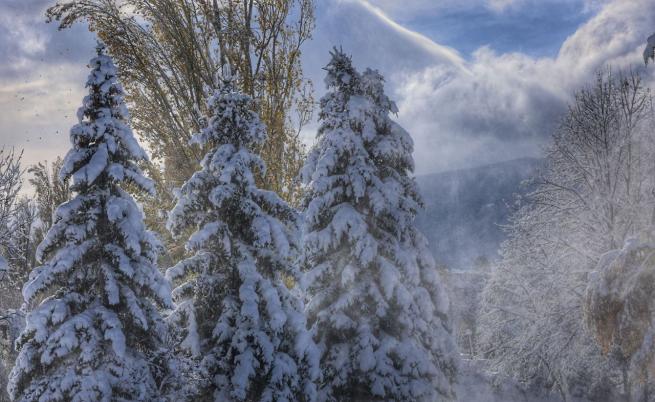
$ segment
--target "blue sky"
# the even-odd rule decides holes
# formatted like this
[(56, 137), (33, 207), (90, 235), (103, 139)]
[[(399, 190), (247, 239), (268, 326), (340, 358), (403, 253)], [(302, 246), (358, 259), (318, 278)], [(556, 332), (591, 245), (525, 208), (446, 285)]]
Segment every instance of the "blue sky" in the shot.
[[(640, 54), (647, 36), (655, 30), (655, 8), (650, 0), (317, 0), (317, 25), (314, 38), (304, 49), (305, 74), (314, 81), (318, 97), (324, 92), (322, 79), (329, 49), (336, 45), (351, 53), (358, 68), (370, 67), (378, 69), (385, 75), (387, 92), (397, 101), (400, 110), (397, 119), (415, 139), (417, 174), (463, 168), (526, 156), (538, 156), (576, 90), (592, 80), (595, 72), (607, 65), (640, 69), (652, 80), (654, 68), (644, 69)], [(25, 164), (64, 155), (69, 145), (67, 134), (83, 95), (87, 61), (92, 55), (94, 39), (82, 24), (62, 33), (44, 22), (44, 10), (53, 0), (0, 0), (0, 144), (25, 149)], [(308, 143), (312, 142), (316, 125), (311, 125), (303, 134)]]
[(570, 35), (593, 14), (582, 1), (562, 0), (557, 2), (547, 1), (535, 2), (527, 6), (509, 7), (503, 10), (496, 10), (490, 7), (480, 6), (457, 6), (432, 13), (418, 13), (409, 17), (400, 18), (398, 22), (413, 30), (424, 34), (436, 42), (456, 49), (467, 57), (477, 49), (483, 46), (488, 46), (500, 53), (519, 52), (534, 56), (544, 56), (555, 57), (565, 39)]

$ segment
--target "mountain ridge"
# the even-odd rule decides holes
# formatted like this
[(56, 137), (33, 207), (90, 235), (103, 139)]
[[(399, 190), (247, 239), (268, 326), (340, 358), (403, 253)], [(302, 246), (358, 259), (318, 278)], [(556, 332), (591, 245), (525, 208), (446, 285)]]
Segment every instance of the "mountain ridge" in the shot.
[(477, 264), (498, 258), (498, 249), (506, 235), (501, 227), (507, 223), (514, 210), (514, 202), (517, 196), (525, 195), (532, 188), (521, 184), (534, 175), (543, 164), (543, 159), (525, 157), (517, 159), (470, 168), (417, 176), (416, 178), (426, 206), (417, 216), (417, 226), (427, 238), (436, 261), (449, 269), (465, 270), (473, 268)]

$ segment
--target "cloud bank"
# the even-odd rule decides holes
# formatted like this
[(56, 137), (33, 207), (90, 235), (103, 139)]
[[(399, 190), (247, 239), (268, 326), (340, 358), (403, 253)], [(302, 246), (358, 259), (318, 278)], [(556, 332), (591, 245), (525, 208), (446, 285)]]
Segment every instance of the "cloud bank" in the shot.
[[(597, 11), (563, 43), (556, 57), (534, 57), (518, 52), (499, 54), (489, 47), (479, 48), (467, 62), (452, 48), (439, 53), (455, 57), (437, 57), (426, 51), (425, 36), (402, 35), (388, 16), (365, 0), (332, 0), (327, 7), (329, 12), (320, 16), (318, 42), (342, 44), (361, 68), (368, 66), (378, 68), (386, 75), (388, 89), (396, 98), (400, 111), (398, 119), (411, 133), (415, 141), (415, 153), (418, 174), (462, 168), (521, 157), (539, 155), (577, 89), (593, 80), (596, 72), (605, 67), (641, 69), (651, 80), (654, 72), (645, 69), (640, 55), (646, 38), (655, 28), (655, 8), (646, 0), (627, 1), (616, 0), (593, 5)], [(345, 24), (335, 24), (337, 20), (350, 18), (359, 22), (352, 29), (350, 20)], [(527, 1), (503, 2), (504, 7), (519, 7)], [(415, 0), (409, 3), (421, 8), (424, 2)], [(315, 44), (315, 49), (327, 49), (327, 44)]]
[[(305, 72), (314, 81), (318, 97), (324, 92), (322, 67), (328, 62), (328, 49), (338, 45), (353, 55), (354, 62), (362, 69), (369, 66), (380, 70), (387, 77), (387, 89), (400, 108), (398, 119), (414, 136), (418, 174), (469, 167), (525, 156), (538, 156), (576, 90), (594, 79), (594, 73), (605, 66), (641, 69), (652, 80), (654, 68), (644, 69), (641, 53), (645, 40), (655, 29), (655, 8), (646, 0), (582, 0), (590, 16), (563, 42), (555, 56), (532, 56), (524, 52), (503, 52), (484, 46), (469, 54), (433, 41), (424, 33), (411, 30), (402, 22), (414, 15), (431, 16), (460, 7), (482, 7), (495, 13), (508, 13), (532, 6), (536, 0), (472, 0), (465, 2), (450, 0), (322, 0), (317, 2), (317, 27), (313, 41), (306, 46), (303, 59)], [(26, 149), (25, 164), (62, 155), (68, 147), (68, 132), (85, 91), (83, 85), (87, 72), (86, 63), (93, 53), (94, 38), (82, 24), (58, 33), (55, 25), (44, 24), (44, 10), (51, 2), (47, 0), (2, 0), (0, 4), (0, 52), (5, 58), (0, 64), (0, 144)], [(316, 124), (305, 131), (306, 142), (313, 142)], [(546, 0), (556, 7), (563, 0)]]
[(1, 0), (0, 5), (0, 53), (3, 57), (0, 67), (0, 145), (24, 150), (23, 162), (25, 166), (44, 160), (52, 161), (58, 156), (63, 155), (69, 146), (68, 133), (71, 126), (76, 122), (75, 115), (85, 90), (83, 86), (87, 74), (86, 63), (93, 53), (94, 39), (81, 24), (68, 31), (57, 32), (56, 25), (45, 23), (45, 10), (52, 2), (48, 0)]

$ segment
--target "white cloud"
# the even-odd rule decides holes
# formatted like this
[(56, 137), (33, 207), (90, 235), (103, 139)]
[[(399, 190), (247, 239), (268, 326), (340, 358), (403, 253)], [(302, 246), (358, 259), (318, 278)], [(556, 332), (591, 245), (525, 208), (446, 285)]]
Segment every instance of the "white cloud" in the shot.
[[(424, 173), (477, 165), (525, 156), (539, 156), (542, 145), (546, 143), (577, 89), (593, 80), (596, 72), (604, 67), (645, 69), (640, 55), (646, 38), (655, 28), (655, 8), (646, 0), (629, 1), (613, 0), (598, 6), (598, 12), (564, 42), (558, 55), (553, 58), (534, 58), (521, 53), (498, 54), (487, 48), (482, 48), (475, 52), (471, 61), (465, 64), (470, 74), (464, 74), (445, 63), (398, 75), (392, 74), (394, 81), (388, 83), (397, 97), (400, 112), (398, 119), (413, 135), (416, 145), (417, 172)], [(644, 72), (648, 77), (653, 78), (653, 69)]]
[(476, 7), (484, 4), (485, 0), (405, 0), (401, 1), (397, 0), (367, 0), (373, 5), (381, 9), (388, 15), (395, 19), (402, 20), (410, 19), (420, 15), (431, 15), (456, 8), (463, 8)]
[[(434, 42), (425, 36), (404, 27), (392, 20), (378, 8), (363, 0), (325, 0), (317, 4), (317, 24), (312, 41), (305, 46), (303, 53), (303, 66), (306, 73), (316, 82), (322, 82), (323, 69), (329, 58), (329, 50), (334, 46), (343, 46), (344, 51), (351, 53), (356, 64), (362, 66), (369, 66), (378, 68), (391, 80), (391, 75), (418, 70), (435, 65), (448, 65), (455, 69), (466, 70), (465, 62), (456, 50)], [(320, 83), (317, 89), (322, 90)]]
[(493, 10), (497, 12), (501, 12), (505, 10), (511, 6), (516, 6), (518, 2), (519, 4), (522, 0), (488, 0), (487, 3), (488, 7)]
[(649, 0), (633, 0), (629, 1), (615, 0), (601, 5), (598, 13), (580, 28), (564, 42), (557, 58), (558, 63), (562, 69), (577, 74), (578, 79), (592, 72), (603, 64), (609, 64), (619, 67), (623, 67), (638, 63), (642, 60), (639, 56), (643, 50), (646, 39), (655, 29), (655, 8)]
[(568, 94), (559, 87), (551, 85), (546, 76), (542, 81), (537, 78), (552, 64), (546, 61), (538, 62), (519, 54), (498, 56), (489, 49), (484, 48), (477, 51), (471, 64), (472, 76), (457, 75), (437, 66), (409, 76), (399, 84), (399, 120), (412, 134), (416, 143), (415, 156), (419, 173), (447, 170), (511, 159), (516, 157), (537, 154), (544, 137), (543, 132), (552, 129), (553, 123), (564, 109)]
[[(482, 7), (496, 13), (501, 13), (511, 9), (516, 9), (520, 7), (528, 6), (532, 3), (538, 3), (551, 2), (555, 4), (563, 0), (401, 0), (367, 0), (373, 5), (378, 7), (393, 18), (401, 20), (407, 20), (418, 17), (433, 16), (447, 11), (472, 9)], [(581, 1), (588, 5), (588, 9), (594, 9), (607, 0), (566, 0), (569, 1)]]
[(437, 59), (443, 59), (448, 61), (462, 70), (467, 72), (462, 58), (456, 50), (436, 43), (427, 37), (417, 32), (408, 29), (402, 26), (391, 19), (381, 10), (365, 0), (358, 1), (371, 16), (379, 20), (380, 23), (388, 28), (401, 37), (401, 40), (405, 40), (424, 50), (426, 52), (432, 55)]

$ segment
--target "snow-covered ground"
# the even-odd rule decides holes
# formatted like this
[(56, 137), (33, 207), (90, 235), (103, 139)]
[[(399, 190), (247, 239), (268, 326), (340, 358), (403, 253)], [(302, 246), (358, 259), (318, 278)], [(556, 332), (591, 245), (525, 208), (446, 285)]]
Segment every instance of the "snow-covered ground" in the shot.
[[(463, 359), (460, 366), (460, 372), (459, 381), (456, 387), (457, 401), (464, 402), (563, 402), (562, 398), (558, 395), (554, 393), (539, 392), (538, 390), (530, 391), (524, 390), (516, 384), (509, 380), (504, 381), (498, 384), (490, 377), (484, 374), (482, 370), (483, 361)], [(587, 401), (575, 399), (568, 402), (585, 402)]]
[(480, 402), (537, 401), (541, 402), (552, 401), (556, 399), (547, 399), (539, 398), (535, 395), (529, 396), (522, 390), (518, 387), (510, 382), (506, 382), (497, 386), (494, 385), (492, 379), (483, 374), (480, 369), (479, 361), (466, 360), (462, 360), (460, 368), (461, 372), (457, 386), (457, 401)]

